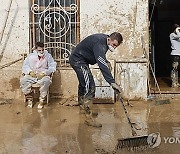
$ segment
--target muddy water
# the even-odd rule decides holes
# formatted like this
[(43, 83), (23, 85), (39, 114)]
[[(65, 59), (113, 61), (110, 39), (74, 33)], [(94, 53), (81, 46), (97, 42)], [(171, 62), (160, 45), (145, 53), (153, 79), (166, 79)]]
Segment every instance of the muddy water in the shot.
[[(12, 104), (0, 105), (0, 153), (34, 154), (57, 154), (84, 154), (113, 153), (114, 149), (117, 144), (117, 139), (131, 136), (131, 131), (119, 102), (115, 104), (107, 105), (109, 104), (94, 105), (94, 109), (98, 111), (100, 115), (95, 119), (102, 124), (102, 128), (97, 128), (86, 126), (84, 123), (85, 116), (79, 114), (79, 107), (69, 107), (60, 105), (60, 100), (51, 100), (50, 106), (45, 106), (44, 110), (37, 110), (37, 104), (31, 109), (25, 107), (21, 100), (16, 100)], [(139, 135), (146, 135), (153, 132), (160, 132), (161, 138), (161, 143), (156, 149), (146, 153), (168, 154), (170, 153), (175, 154), (180, 154), (180, 143), (172, 143), (173, 141), (172, 137), (180, 137), (180, 114), (179, 110), (180, 105), (179, 100), (173, 99), (170, 104), (159, 105), (154, 105), (154, 101), (148, 102), (130, 102), (134, 107), (127, 107), (129, 115), (133, 122), (136, 122), (138, 128), (137, 133)], [(133, 151), (122, 150), (124, 151), (116, 151), (116, 153), (137, 153)], [(165, 143), (164, 137), (166, 138), (170, 137), (172, 138)]]

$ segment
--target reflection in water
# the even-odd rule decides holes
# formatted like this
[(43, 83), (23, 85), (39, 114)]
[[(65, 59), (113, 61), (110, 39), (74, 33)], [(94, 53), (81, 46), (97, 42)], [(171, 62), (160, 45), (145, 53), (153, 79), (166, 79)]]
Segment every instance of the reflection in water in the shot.
[[(50, 152), (52, 148), (58, 144), (57, 138), (53, 136), (47, 131), (49, 127), (49, 119), (47, 115), (48, 115), (48, 110), (38, 110), (39, 115), (35, 114), (35, 113), (31, 116), (35, 118), (31, 118), (35, 120), (31, 121), (31, 124), (27, 123), (24, 123), (22, 131), (22, 135), (23, 137), (22, 141), (23, 149), (23, 153), (34, 153), (43, 154), (48, 152), (49, 150)], [(27, 121), (29, 120), (28, 118)]]

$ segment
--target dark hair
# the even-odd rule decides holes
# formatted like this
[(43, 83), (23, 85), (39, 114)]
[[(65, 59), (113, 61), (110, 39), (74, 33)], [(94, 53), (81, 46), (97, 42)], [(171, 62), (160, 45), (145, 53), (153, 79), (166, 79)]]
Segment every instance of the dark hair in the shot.
[(178, 27), (180, 27), (178, 24), (174, 24), (172, 28), (173, 30), (173, 31)]
[(36, 42), (35, 48), (36, 46), (36, 48), (39, 47), (43, 48), (44, 47), (44, 43), (40, 42)]
[(111, 40), (117, 40), (119, 44), (121, 44), (123, 40), (123, 38), (121, 34), (117, 32), (113, 32), (115, 33), (110, 34), (109, 38), (111, 38)]

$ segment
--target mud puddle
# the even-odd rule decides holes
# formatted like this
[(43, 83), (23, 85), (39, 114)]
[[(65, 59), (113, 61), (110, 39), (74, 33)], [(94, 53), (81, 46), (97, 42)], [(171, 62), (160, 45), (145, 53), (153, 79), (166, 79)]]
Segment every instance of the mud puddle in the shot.
[[(141, 153), (140, 151), (129, 151), (127, 150), (115, 151), (115, 147), (119, 138), (124, 138), (131, 137), (131, 130), (127, 122), (127, 120), (121, 107), (120, 103), (112, 104), (98, 104), (94, 105), (94, 109), (99, 112), (98, 117), (95, 119), (102, 124), (102, 128), (87, 127), (84, 123), (84, 115), (79, 115), (79, 108), (76, 106), (73, 107), (69, 106), (62, 106), (59, 102), (61, 101), (57, 100), (52, 100), (50, 105), (41, 110), (37, 110), (37, 104), (31, 109), (25, 108), (22, 100), (17, 100), (12, 104), (0, 105), (0, 153), (16, 153), (20, 154), (33, 153), (44, 154), (49, 153), (54, 154), (58, 153), (59, 154), (91, 154), (132, 153)], [(159, 132), (161, 137), (161, 144), (154, 149), (149, 151), (143, 151), (142, 153), (152, 153), (162, 154), (166, 153), (179, 154), (180, 150), (180, 143), (175, 143), (173, 137), (176, 138), (180, 136), (180, 114), (179, 109), (180, 105), (178, 100), (172, 100), (170, 104), (166, 104), (157, 106), (152, 102), (131, 102), (134, 107), (127, 107), (128, 112), (131, 120), (136, 123), (139, 129), (137, 132), (138, 135), (146, 135), (155, 132)]]

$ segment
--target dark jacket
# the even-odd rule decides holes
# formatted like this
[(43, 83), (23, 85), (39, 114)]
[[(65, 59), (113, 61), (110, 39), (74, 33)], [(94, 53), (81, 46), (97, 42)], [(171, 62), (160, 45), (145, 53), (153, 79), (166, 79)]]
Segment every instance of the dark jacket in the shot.
[(108, 49), (107, 42), (108, 35), (104, 34), (94, 34), (89, 36), (80, 42), (72, 52), (70, 56), (70, 58), (74, 60), (75, 61), (80, 61), (83, 63), (90, 64), (92, 65), (97, 63), (105, 79), (109, 84), (114, 83), (115, 83), (115, 81), (109, 69), (107, 64), (108, 62), (106, 58), (106, 53)]

